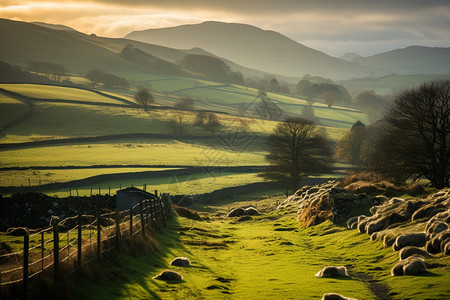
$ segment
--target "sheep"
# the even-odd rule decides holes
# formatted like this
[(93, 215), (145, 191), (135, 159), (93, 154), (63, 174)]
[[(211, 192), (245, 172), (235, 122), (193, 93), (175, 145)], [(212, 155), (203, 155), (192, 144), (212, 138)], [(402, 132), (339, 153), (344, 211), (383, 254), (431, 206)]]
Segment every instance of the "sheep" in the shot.
[(359, 216), (355, 216), (350, 218), (349, 218), (346, 223), (347, 228), (350, 229), (354, 229), (352, 228), (353, 224), (357, 223)]
[(448, 224), (450, 223), (450, 209), (446, 209), (448, 210), (439, 213), (435, 215), (428, 221), (427, 228), (434, 222), (437, 221), (442, 221)]
[(249, 215), (254, 216), (256, 215), (260, 215), (260, 212), (254, 207), (247, 207), (246, 209), (245, 207), (245, 212)]
[(430, 204), (423, 206), (419, 209), (415, 211), (411, 218), (412, 222), (420, 219), (433, 217), (435, 215), (441, 212), (443, 212), (447, 210), (447, 209), (444, 205), (440, 204)]
[(395, 236), (387, 235), (383, 235), (383, 244), (385, 248), (390, 247), (393, 245), (396, 239), (396, 237)]
[(239, 216), (247, 215), (247, 213), (244, 208), (237, 208), (232, 210), (228, 213), (227, 217), (241, 217)]
[(364, 219), (360, 220), (362, 221), (358, 221), (358, 231), (361, 233), (365, 233), (366, 231), (366, 226), (368, 222), (368, 218)]
[(155, 279), (166, 281), (179, 281), (183, 280), (183, 279), (182, 275), (177, 272), (169, 270), (164, 270), (164, 271), (157, 275), (152, 278)]
[(342, 266), (338, 267), (334, 266), (329, 266), (325, 267), (317, 273), (315, 275), (316, 277), (323, 278), (327, 278), (344, 277), (348, 277), (347, 271), (346, 267)]
[(399, 255), (400, 260), (404, 260), (414, 255), (419, 255), (425, 257), (430, 257), (427, 251), (425, 251), (425, 249), (417, 247), (411, 246), (407, 246), (400, 250)]
[(427, 271), (425, 263), (421, 257), (414, 255), (405, 260), (402, 260), (395, 264), (391, 271), (391, 275), (393, 276), (412, 275), (423, 273)]
[(189, 259), (185, 257), (176, 257), (178, 258), (174, 258), (170, 263), (170, 265), (176, 266), (180, 266), (182, 267), (186, 266), (190, 266), (191, 264)]
[(439, 233), (447, 229), (448, 229), (448, 224), (442, 221), (436, 221), (432, 223), (427, 223), (426, 230), (426, 232), (428, 240), (432, 239), (433, 238)]
[(444, 241), (445, 241), (450, 238), (450, 229), (445, 229), (447, 230), (442, 231), (436, 235), (433, 239), (427, 241), (425, 248), (429, 254), (436, 254), (444, 250), (445, 249), (445, 245)]
[(397, 237), (394, 244), (393, 243), (393, 248), (396, 252), (397, 251), (407, 246), (411, 246), (422, 247), (426, 245), (426, 234), (424, 233), (410, 233), (412, 234), (401, 235)]
[(342, 296), (342, 295), (334, 293), (327, 293), (323, 295), (322, 300), (355, 300), (355, 299)]

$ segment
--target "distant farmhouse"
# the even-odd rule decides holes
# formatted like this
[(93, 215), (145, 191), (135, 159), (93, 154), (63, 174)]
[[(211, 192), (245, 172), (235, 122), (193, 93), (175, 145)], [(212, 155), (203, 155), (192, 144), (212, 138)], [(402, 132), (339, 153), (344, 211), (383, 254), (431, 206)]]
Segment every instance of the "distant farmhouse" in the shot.
[(156, 199), (157, 195), (153, 194), (137, 188), (133, 187), (129, 187), (124, 189), (117, 191), (116, 196), (116, 206), (119, 211), (121, 211), (129, 209), (137, 204), (142, 200), (151, 199)]

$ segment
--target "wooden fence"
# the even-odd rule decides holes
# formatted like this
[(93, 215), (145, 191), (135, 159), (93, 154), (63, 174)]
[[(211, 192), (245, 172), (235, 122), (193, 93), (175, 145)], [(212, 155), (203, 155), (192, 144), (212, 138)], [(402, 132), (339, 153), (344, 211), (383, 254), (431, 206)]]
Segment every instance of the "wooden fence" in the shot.
[(21, 295), (20, 299), (26, 299), (38, 291), (32, 288), (32, 283), (43, 276), (50, 276), (57, 282), (92, 262), (104, 263), (122, 251), (122, 248), (135, 238), (148, 239), (154, 230), (160, 231), (172, 216), (170, 195), (162, 194), (159, 198), (140, 201), (137, 205), (127, 210), (94, 215), (80, 215), (59, 221), (54, 221), (50, 227), (35, 233), (23, 235), (23, 251), (0, 255), (0, 284), (1, 292), (7, 291), (12, 295)]

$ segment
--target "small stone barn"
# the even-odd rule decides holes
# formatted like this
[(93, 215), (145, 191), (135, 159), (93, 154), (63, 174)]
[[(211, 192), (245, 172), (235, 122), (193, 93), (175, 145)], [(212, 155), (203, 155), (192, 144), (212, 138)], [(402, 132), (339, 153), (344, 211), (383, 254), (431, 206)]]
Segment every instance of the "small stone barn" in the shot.
[(124, 189), (123, 189), (116, 192), (116, 206), (119, 211), (125, 210), (129, 209), (134, 206), (140, 202), (140, 200), (152, 199), (156, 199), (157, 197), (156, 195), (134, 187), (129, 187)]

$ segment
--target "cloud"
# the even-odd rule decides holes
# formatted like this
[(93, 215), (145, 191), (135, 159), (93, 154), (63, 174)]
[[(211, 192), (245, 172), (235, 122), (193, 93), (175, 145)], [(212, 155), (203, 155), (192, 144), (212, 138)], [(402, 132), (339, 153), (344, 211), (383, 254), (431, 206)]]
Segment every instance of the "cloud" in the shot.
[(83, 32), (113, 37), (121, 37), (134, 30), (174, 26), (189, 23), (198, 23), (209, 20), (244, 23), (279, 32), (293, 39), (306, 44), (325, 45), (319, 50), (327, 48), (328, 53), (341, 51), (340, 45), (354, 46), (365, 43), (373, 45), (377, 42), (384, 45), (395, 45), (395, 41), (412, 44), (432, 45), (437, 43), (441, 45), (450, 39), (450, 2), (446, 0), (376, 0), (338, 0), (270, 0), (158, 0), (108, 0), (2, 0), (0, 4), (0, 17), (28, 21), (40, 21), (67, 25)]

